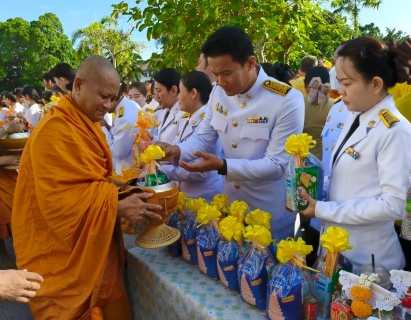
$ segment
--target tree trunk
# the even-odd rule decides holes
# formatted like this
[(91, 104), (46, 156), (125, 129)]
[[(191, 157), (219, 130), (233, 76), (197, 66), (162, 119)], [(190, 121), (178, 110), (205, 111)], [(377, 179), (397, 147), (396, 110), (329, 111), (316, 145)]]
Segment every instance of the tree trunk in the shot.
[(255, 48), (258, 60), (258, 63), (262, 63), (266, 62), (266, 57), (264, 53), (264, 51), (266, 39), (265, 34), (259, 41), (256, 46), (256, 48)]

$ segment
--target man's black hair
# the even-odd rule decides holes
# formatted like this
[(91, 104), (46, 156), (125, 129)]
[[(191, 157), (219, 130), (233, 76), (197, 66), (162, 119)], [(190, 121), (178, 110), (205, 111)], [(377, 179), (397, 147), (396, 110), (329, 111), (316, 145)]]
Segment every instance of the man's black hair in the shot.
[(201, 48), (201, 52), (205, 55), (206, 59), (209, 57), (214, 57), (226, 55), (230, 55), (233, 61), (244, 65), (247, 61), (249, 57), (254, 55), (254, 51), (252, 42), (249, 36), (241, 29), (237, 27), (231, 26), (225, 26), (220, 28), (208, 37), (205, 43)]

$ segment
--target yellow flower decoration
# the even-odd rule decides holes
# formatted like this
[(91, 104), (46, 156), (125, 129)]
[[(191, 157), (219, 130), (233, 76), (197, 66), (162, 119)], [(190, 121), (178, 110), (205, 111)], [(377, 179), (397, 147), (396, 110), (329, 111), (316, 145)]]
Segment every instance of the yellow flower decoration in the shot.
[(304, 241), (300, 237), (296, 242), (293, 238), (288, 238), (288, 239), (280, 241), (277, 246), (277, 258), (280, 263), (285, 263), (294, 258), (300, 258), (304, 257), (310, 253), (314, 248), (310, 245), (306, 245)]
[(327, 229), (325, 233), (323, 233), (320, 240), (323, 248), (325, 248), (328, 252), (332, 253), (337, 252), (341, 252), (346, 250), (355, 248), (355, 246), (349, 245), (349, 236), (348, 232), (344, 229), (339, 227), (332, 226)]
[(207, 224), (213, 221), (219, 220), (221, 213), (216, 206), (205, 204), (198, 210), (197, 215), (197, 219), (196, 219), (199, 224), (199, 226)]
[(53, 105), (58, 105), (59, 101), (60, 103), (61, 98), (54, 95), (53, 94), (50, 98), (50, 102), (51, 101)]
[(252, 211), (246, 216), (245, 220), (246, 224), (251, 225), (259, 225), (263, 226), (269, 230), (271, 229), (271, 223), (270, 225), (271, 219), (271, 214), (267, 212), (258, 209)]
[(229, 216), (223, 219), (222, 219), (220, 223), (219, 224), (219, 230), (222, 236), (228, 241), (232, 241), (233, 239), (238, 242), (242, 240), (244, 228), (244, 225), (240, 222), (234, 217), (233, 216)]
[(237, 218), (238, 221), (242, 223), (244, 222), (245, 213), (246, 213), (249, 207), (247, 203), (243, 201), (235, 200), (230, 204), (229, 211), (229, 215)]
[(254, 242), (262, 247), (267, 247), (272, 241), (271, 233), (268, 229), (261, 225), (256, 225), (254, 226), (250, 225), (245, 228), (244, 234), (244, 238), (248, 241)]
[(360, 301), (356, 300), (352, 302), (351, 307), (352, 312), (353, 310), (354, 315), (360, 318), (365, 318), (371, 316), (372, 312), (372, 308), (371, 305), (364, 301)]
[(188, 198), (185, 205), (187, 209), (195, 213), (197, 213), (200, 208), (206, 204), (207, 204), (204, 198), (198, 198), (196, 199)]
[(217, 207), (220, 211), (221, 213), (225, 215), (227, 213), (228, 207), (228, 195), (222, 194), (218, 194), (214, 196), (211, 202), (211, 205), (213, 205)]
[(183, 192), (179, 192), (178, 204), (178, 208), (177, 209), (180, 213), (184, 213), (184, 208), (186, 203), (188, 199), (187, 195)]
[(372, 296), (372, 292), (370, 288), (359, 286), (355, 286), (351, 288), (351, 293), (354, 299), (358, 300), (362, 300), (364, 301), (370, 299)]
[(156, 145), (151, 145), (146, 148), (146, 150), (141, 154), (140, 159), (140, 161), (143, 163), (148, 163), (157, 159), (161, 159), (161, 158), (165, 157), (165, 153), (160, 146)]
[(309, 135), (305, 133), (302, 133), (298, 135), (293, 134), (288, 137), (285, 144), (285, 151), (289, 154), (293, 156), (297, 156), (298, 155), (303, 158), (307, 158), (309, 154), (309, 150), (315, 147), (316, 145), (316, 141)]

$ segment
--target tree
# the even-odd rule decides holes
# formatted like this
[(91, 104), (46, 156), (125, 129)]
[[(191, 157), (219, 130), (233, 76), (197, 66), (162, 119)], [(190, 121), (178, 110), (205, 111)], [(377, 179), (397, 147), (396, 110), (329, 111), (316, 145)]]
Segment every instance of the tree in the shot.
[(130, 28), (128, 31), (124, 31), (118, 24), (115, 18), (105, 17), (99, 22), (94, 22), (85, 28), (77, 29), (72, 36), (72, 42), (76, 47), (76, 58), (79, 63), (86, 57), (90, 55), (100, 55), (105, 57), (111, 61), (123, 79), (136, 79), (141, 73), (141, 66), (143, 62), (140, 53), (143, 46), (139, 43), (131, 40), (131, 35), (135, 27)]
[(132, 20), (139, 31), (146, 31), (148, 40), (160, 40), (163, 50), (161, 54), (154, 53), (149, 61), (152, 68), (159, 69), (168, 66), (172, 66), (183, 72), (194, 68), (200, 49), (208, 35), (223, 25), (234, 25), (243, 29), (252, 37), (259, 62), (278, 60), (288, 62), (291, 50), (300, 50), (299, 45), (308, 39), (307, 27), (311, 26), (311, 21), (315, 18), (322, 19), (318, 14), (322, 9), (308, 0), (256, 0), (252, 1), (242, 0), (235, 0), (228, 2), (224, 0), (149, 0), (146, 7), (142, 9), (138, 6), (143, 0), (136, 0), (137, 6), (129, 8), (127, 3), (123, 2), (113, 6), (113, 15), (116, 19), (120, 15), (128, 16)]
[(325, 10), (321, 14), (323, 20), (314, 20), (311, 27), (308, 32), (310, 35), (310, 41), (306, 42), (307, 49), (306, 54), (323, 54), (330, 61), (337, 47), (343, 42), (352, 39), (353, 35), (353, 30), (348, 25), (344, 16)]
[(370, 23), (363, 26), (360, 25), (359, 28), (359, 35), (364, 36), (368, 36), (378, 38), (382, 38), (383, 36), (379, 28), (374, 23)]
[(8, 19), (6, 22), (0, 22), (0, 90), (10, 90), (28, 84), (32, 85), (39, 89), (43, 89), (42, 75), (60, 62), (66, 62), (76, 67), (74, 56), (74, 51), (68, 37), (64, 34), (62, 24), (56, 15), (52, 13), (47, 13), (39, 17), (36, 21), (29, 22), (21, 18)]
[(354, 37), (358, 37), (359, 26), (358, 19), (360, 10), (363, 8), (371, 8), (378, 9), (380, 4), (381, 4), (382, 0), (331, 0), (331, 6), (336, 9), (333, 13), (342, 13), (344, 12), (352, 16), (353, 21), (354, 33)]
[(386, 35), (383, 35), (381, 39), (388, 42), (391, 37), (399, 42), (405, 41), (406, 39), (410, 37), (410, 35), (405, 32), (401, 30), (396, 30), (395, 28), (391, 29), (390, 28), (386, 28)]

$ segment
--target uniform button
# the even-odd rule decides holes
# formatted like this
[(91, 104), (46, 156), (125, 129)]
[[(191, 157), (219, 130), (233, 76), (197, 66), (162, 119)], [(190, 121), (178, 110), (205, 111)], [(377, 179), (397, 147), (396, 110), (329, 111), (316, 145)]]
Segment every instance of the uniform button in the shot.
[(240, 188), (239, 184), (235, 184), (234, 186), (237, 190), (238, 189)]
[(235, 148), (237, 147), (237, 144), (236, 143), (232, 143), (232, 147)]
[(327, 147), (326, 145), (325, 150), (328, 151), (328, 146)]
[(330, 126), (332, 127), (330, 128), (332, 132), (334, 130), (334, 126)]
[(331, 119), (331, 116), (328, 116), (327, 121), (328, 123)]
[(340, 107), (339, 110), (339, 112), (342, 112), (343, 111), (343, 107)]
[(240, 106), (241, 108), (245, 108), (246, 107), (246, 103), (242, 102), (244, 103), (241, 103)]
[(236, 126), (238, 125), (236, 121), (233, 121), (232, 124), (234, 127), (238, 127)]
[(251, 95), (250, 94), (246, 94), (246, 98), (249, 99), (251, 99)]

